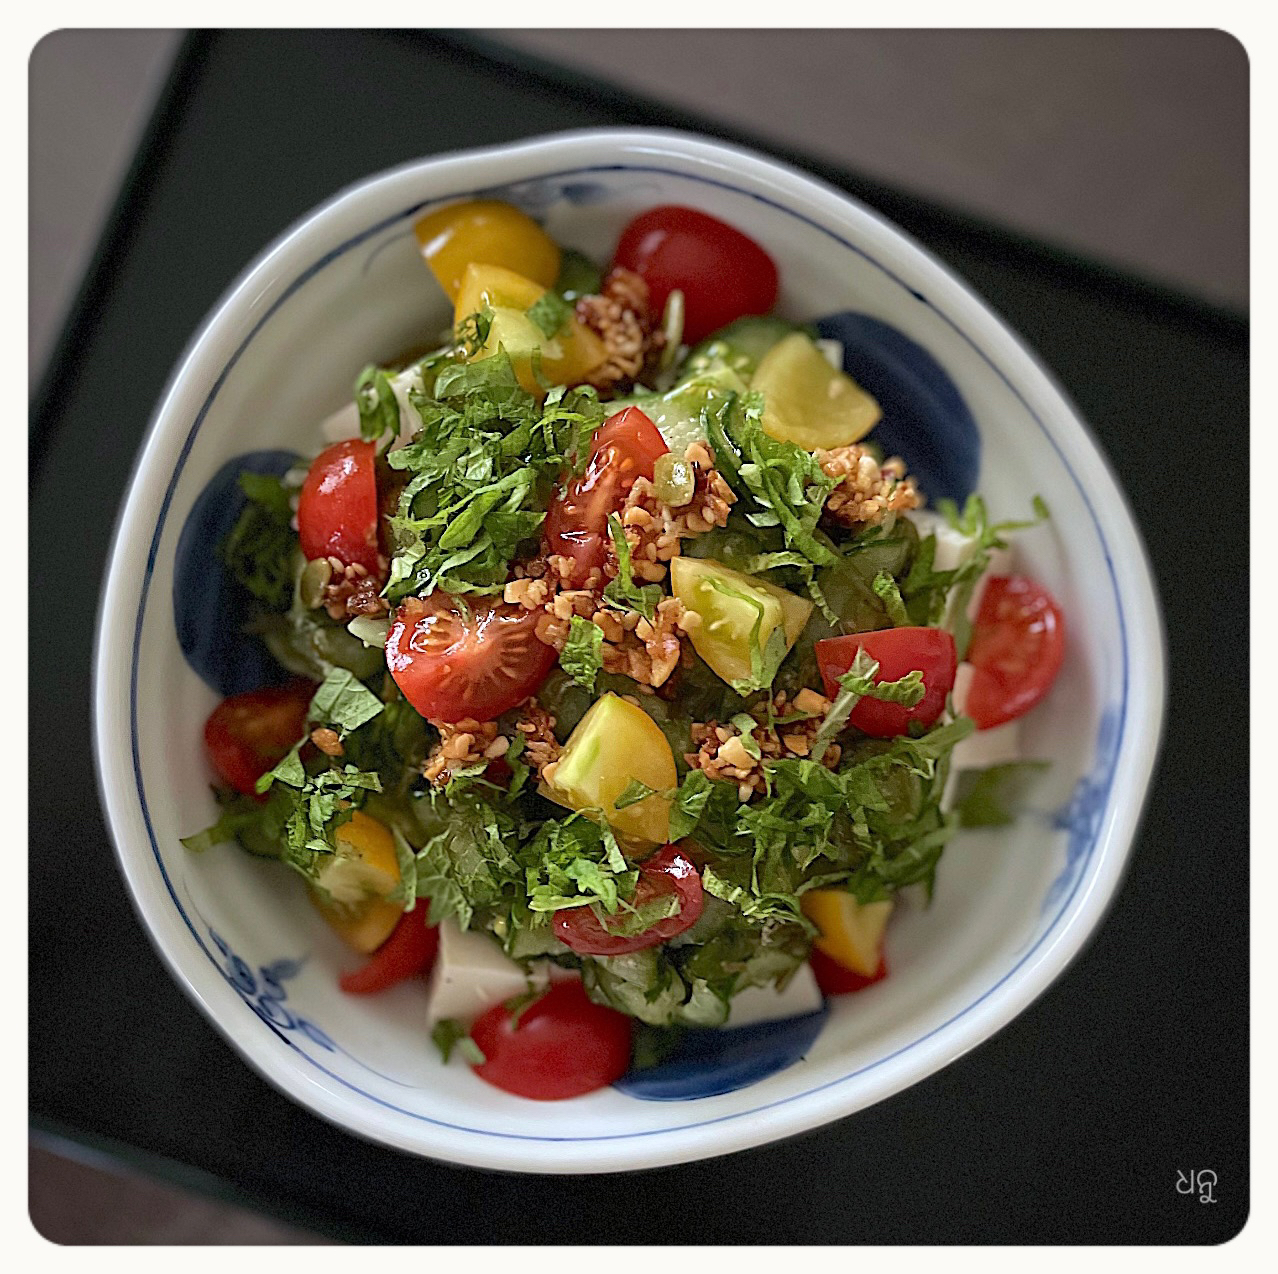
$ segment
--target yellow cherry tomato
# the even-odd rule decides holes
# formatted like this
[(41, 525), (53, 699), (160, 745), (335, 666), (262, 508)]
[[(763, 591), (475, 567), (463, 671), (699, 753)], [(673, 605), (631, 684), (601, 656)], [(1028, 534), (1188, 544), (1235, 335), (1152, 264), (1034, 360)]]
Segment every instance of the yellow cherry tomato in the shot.
[(339, 936), (356, 951), (369, 954), (384, 942), (396, 925), (402, 912), (402, 904), (388, 900), (387, 896), (400, 882), (400, 873), (394, 841), (388, 827), (358, 810), (349, 821), (339, 827), (335, 835), (338, 851), (321, 869), (311, 896), (320, 913)]
[(833, 368), (806, 333), (796, 332), (783, 338), (764, 355), (750, 381), (750, 389), (764, 394), (762, 427), (770, 436), (810, 450), (839, 447), (859, 441), (878, 421), (883, 413), (877, 401), (841, 370)]
[(606, 350), (601, 338), (572, 314), (554, 337), (548, 337), (526, 313), (548, 291), (542, 284), (504, 267), (482, 263), (471, 263), (464, 271), (454, 304), (455, 324), (483, 310), (491, 311), (493, 321), (484, 345), (475, 353), (474, 358), (488, 357), (503, 347), (510, 357), (522, 386), (534, 395), (544, 393), (532, 372), (533, 350), (539, 351), (542, 376), (551, 384), (580, 384), (605, 360)]
[(886, 924), (893, 908), (892, 900), (862, 904), (846, 891), (835, 889), (816, 889), (800, 895), (803, 913), (822, 931), (814, 945), (842, 966), (866, 977), (873, 976), (879, 967)]
[(532, 219), (518, 209), (500, 201), (482, 200), (449, 205), (431, 212), (416, 223), (414, 229), (422, 255), (451, 301), (456, 300), (467, 265), (477, 262), (505, 267), (547, 288), (556, 281), (561, 255), (559, 247)]
[(678, 780), (673, 752), (661, 728), (642, 709), (610, 692), (595, 702), (572, 732), (555, 766), (546, 768), (541, 792), (557, 803), (576, 810), (600, 810), (618, 834), (640, 842), (662, 844), (668, 839), (670, 800), (653, 794), (618, 811), (613, 804), (632, 780), (638, 780), (658, 792), (673, 788)]

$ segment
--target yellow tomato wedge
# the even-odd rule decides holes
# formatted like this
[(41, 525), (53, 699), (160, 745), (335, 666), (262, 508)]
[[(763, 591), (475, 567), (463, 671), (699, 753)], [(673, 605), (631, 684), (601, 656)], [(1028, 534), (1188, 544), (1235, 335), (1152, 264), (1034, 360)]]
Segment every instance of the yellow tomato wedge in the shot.
[(695, 650), (713, 671), (729, 684), (750, 679), (755, 655), (762, 656), (776, 628), (783, 631), (787, 651), (793, 646), (805, 626), (814, 606), (810, 601), (757, 578), (740, 573), (710, 559), (699, 559), (679, 556), (670, 561), (672, 591), (688, 611), (698, 615), (701, 622), (688, 633)]
[(869, 978), (877, 971), (882, 955), (882, 943), (887, 922), (893, 908), (891, 899), (862, 905), (847, 891), (835, 889), (817, 889), (801, 894), (802, 911), (822, 932), (814, 945), (842, 966)]
[(646, 843), (661, 844), (667, 840), (669, 827), (669, 800), (653, 795), (617, 811), (614, 802), (633, 779), (659, 792), (675, 787), (677, 775), (673, 751), (660, 727), (641, 708), (612, 693), (602, 696), (587, 712), (568, 739), (557, 763), (544, 771), (543, 793), (555, 802), (576, 810), (599, 809), (618, 835)]
[(500, 201), (482, 200), (447, 205), (426, 215), (413, 226), (423, 257), (451, 301), (456, 300), (467, 266), (476, 261), (504, 267), (547, 287), (554, 283), (560, 267), (561, 250), (539, 225), (519, 209)]
[(798, 331), (782, 339), (763, 356), (750, 382), (750, 389), (764, 394), (762, 429), (771, 436), (809, 450), (834, 448), (856, 442), (871, 430), (882, 415), (878, 402), (842, 371), (832, 367), (807, 335)]
[(453, 307), (456, 324), (485, 309), (492, 311), (492, 324), (485, 343), (472, 357), (479, 358), (491, 356), (502, 346), (510, 357), (522, 387), (539, 396), (543, 391), (532, 372), (533, 351), (540, 351), (541, 371), (547, 383), (572, 385), (581, 383), (605, 360), (606, 350), (601, 338), (572, 314), (553, 337), (548, 337), (526, 312), (548, 291), (541, 283), (500, 266), (474, 262), (465, 269)]
[(394, 841), (388, 827), (358, 810), (349, 821), (338, 828), (335, 837), (339, 851), (321, 869), (311, 896), (324, 918), (339, 936), (356, 951), (369, 954), (384, 942), (394, 928), (402, 912), (401, 903), (388, 901), (386, 896), (400, 883), (400, 873)]

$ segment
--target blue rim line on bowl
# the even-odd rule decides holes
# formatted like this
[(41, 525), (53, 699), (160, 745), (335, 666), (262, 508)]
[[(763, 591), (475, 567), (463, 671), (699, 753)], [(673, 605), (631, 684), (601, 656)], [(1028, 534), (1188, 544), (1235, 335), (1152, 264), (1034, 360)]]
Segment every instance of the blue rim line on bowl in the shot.
[[(137, 723), (138, 659), (151, 579), (172, 497), (200, 427), (226, 379), (262, 327), (292, 295), (330, 263), (373, 236), (433, 204), (499, 189), (489, 186), (423, 200), (357, 234), (324, 255), (295, 278), (254, 325), (216, 379), (189, 432), (164, 495), (148, 554), (136, 619), (130, 685), (130, 716), (132, 759), (139, 801), (155, 860), (173, 903), (202, 951), (219, 972), (223, 972), (180, 903), (163, 862), (151, 820), (142, 778)], [(957, 323), (863, 248), (851, 243), (821, 223), (769, 197), (714, 178), (653, 165), (614, 164), (582, 166), (541, 175), (541, 181), (604, 172), (656, 173), (717, 187), (767, 205), (814, 228), (867, 261), (943, 320), (985, 362), (1027, 411), (1056, 451), (1087, 507), (1102, 546), (1115, 599), (1122, 649), (1122, 688), (1119, 733), (1114, 755), (1120, 751), (1129, 709), (1127, 627), (1110, 548), (1087, 491), (1057, 441), (1005, 372)], [(395, 1106), (328, 1070), (268, 1022), (277, 1037), (328, 1078), (390, 1111), (455, 1131), (510, 1140), (559, 1143), (612, 1141), (674, 1133), (738, 1119), (793, 1102), (847, 1081), (915, 1049), (968, 1014), (1010, 979), (1051, 937), (1082, 883), (1104, 820), (1099, 819), (1071, 888), (1041, 935), (1006, 974), (962, 1010), (908, 1044), (852, 1072), (797, 1094), (742, 1111), (673, 1126), (595, 1137), (534, 1136), (459, 1125)], [(1108, 809), (1113, 770), (1105, 786), (1105, 805)]]

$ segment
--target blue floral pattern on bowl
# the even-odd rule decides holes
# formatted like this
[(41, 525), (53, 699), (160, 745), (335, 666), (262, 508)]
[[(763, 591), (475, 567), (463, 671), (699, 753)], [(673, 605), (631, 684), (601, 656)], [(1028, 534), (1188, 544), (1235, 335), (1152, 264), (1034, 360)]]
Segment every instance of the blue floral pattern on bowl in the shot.
[(276, 1030), (288, 1032), (297, 1031), (329, 1052), (337, 1052), (337, 1046), (327, 1033), (312, 1022), (292, 1011), (286, 1004), (288, 993), (283, 982), (297, 976), (303, 965), (302, 960), (281, 959), (257, 968), (256, 973), (210, 925), (208, 929), (209, 937), (221, 955), (219, 967), (225, 979), (237, 992), (253, 1012)]
[(1118, 755), (1121, 721), (1117, 708), (1109, 708), (1102, 717), (1091, 769), (1078, 780), (1070, 798), (1052, 817), (1053, 826), (1067, 833), (1065, 864), (1047, 891), (1040, 908), (1042, 914), (1049, 912), (1073, 886), (1085, 863), (1088, 851), (1095, 839), (1108, 801)]
[(620, 1091), (637, 1098), (654, 1101), (682, 1101), (725, 1094), (757, 1082), (800, 1061), (817, 1038), (829, 1011), (824, 1007), (819, 1011), (795, 1017), (732, 1028), (695, 1028), (684, 1031), (672, 1053), (651, 1068), (633, 1069), (613, 1086)]

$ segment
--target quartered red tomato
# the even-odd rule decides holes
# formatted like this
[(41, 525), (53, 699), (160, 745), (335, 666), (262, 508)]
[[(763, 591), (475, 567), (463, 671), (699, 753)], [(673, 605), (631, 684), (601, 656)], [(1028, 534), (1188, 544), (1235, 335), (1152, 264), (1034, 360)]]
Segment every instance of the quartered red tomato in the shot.
[(307, 559), (335, 556), (346, 565), (362, 565), (372, 574), (378, 573), (378, 497), (374, 443), (358, 440), (346, 440), (327, 448), (313, 462), (300, 492), (298, 518), (300, 546)]
[(339, 977), (339, 985), (344, 992), (355, 994), (367, 994), (379, 992), (410, 978), (428, 973), (434, 963), (439, 943), (438, 928), (429, 924), (428, 904), (421, 903), (412, 910), (404, 913), (389, 936), (363, 967)]
[(303, 735), (309, 704), (316, 688), (310, 681), (298, 681), (281, 688), (265, 688), (229, 697), (216, 707), (205, 724), (204, 739), (210, 759), (222, 779), (243, 794), (257, 797), (255, 781), (276, 765)]
[(703, 212), (683, 206), (666, 205), (649, 209), (630, 222), (621, 234), (613, 264), (637, 272), (647, 284), (653, 311), (660, 314), (671, 291), (682, 290), (685, 304), (684, 341), (691, 345), (741, 316), (767, 314), (774, 308), (778, 293), (778, 271), (770, 256), (754, 241), (735, 228)]
[(425, 598), (410, 598), (396, 611), (385, 646), (387, 666), (400, 690), (421, 715), (434, 722), (454, 722), (468, 717), (487, 722), (516, 706), (536, 690), (557, 661), (556, 649), (538, 640), (535, 630), (538, 613), (490, 599), (468, 599), (465, 609), (451, 596), (438, 590)]
[(880, 665), (875, 681), (895, 681), (918, 669), (923, 674), (924, 698), (914, 707), (864, 697), (854, 706), (848, 723), (871, 737), (890, 738), (907, 733), (911, 721), (930, 727), (942, 714), (947, 696), (953, 687), (958, 663), (953, 637), (946, 630), (924, 627), (904, 627), (824, 639), (815, 643), (816, 657), (827, 695), (833, 698), (839, 691), (838, 678), (849, 670), (858, 650), (862, 649)]
[(592, 568), (603, 568), (609, 543), (608, 516), (617, 510), (637, 477), (653, 478), (655, 461), (669, 450), (658, 429), (642, 411), (630, 406), (607, 420), (594, 434), (586, 467), (579, 477), (572, 478), (550, 506), (544, 528), (550, 552), (570, 558), (574, 564), (572, 583), (580, 588)]
[(809, 962), (819, 988), (824, 996), (852, 993), (874, 984), (887, 976), (886, 960), (881, 959), (878, 967), (874, 974), (867, 976), (847, 968), (814, 946), (809, 955)]
[[(635, 894), (630, 904), (637, 908), (660, 898), (675, 895), (681, 907), (675, 915), (660, 920), (640, 933), (623, 936), (610, 933), (593, 907), (583, 907), (560, 910), (554, 913), (553, 926), (556, 937), (578, 954), (610, 956), (633, 952), (665, 942), (690, 928), (700, 916), (703, 908), (703, 891), (699, 871), (675, 845), (667, 845), (640, 865)], [(608, 919), (615, 921), (624, 917), (624, 912)]]
[(1064, 653), (1064, 625), (1061, 610), (1049, 592), (1034, 581), (1023, 576), (990, 578), (985, 588), (966, 657), (974, 670), (964, 710), (981, 730), (991, 728), (1023, 715), (1047, 694), (1060, 669)]
[(557, 1100), (578, 1096), (611, 1084), (628, 1070), (631, 1049), (632, 1019), (616, 1010), (593, 1003), (578, 980), (557, 983), (515, 1018), (504, 1003), (492, 1006), (474, 1023), (469, 1034), (487, 1059), (472, 1068), (481, 1079), (505, 1091), (534, 1100)]

